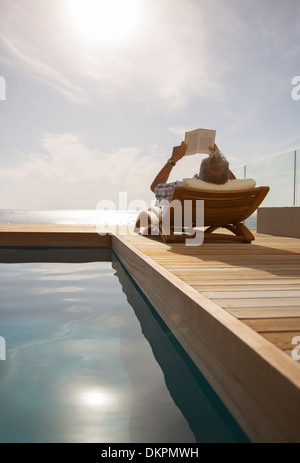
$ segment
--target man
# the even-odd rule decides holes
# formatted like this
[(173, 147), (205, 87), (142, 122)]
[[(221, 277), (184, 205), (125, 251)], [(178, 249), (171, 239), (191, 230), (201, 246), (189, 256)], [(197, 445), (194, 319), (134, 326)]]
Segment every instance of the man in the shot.
[[(163, 204), (171, 199), (175, 186), (183, 185), (183, 181), (178, 181), (166, 183), (173, 168), (179, 160), (183, 158), (188, 148), (184, 141), (181, 145), (173, 147), (172, 155), (165, 165), (156, 176), (151, 185), (151, 190), (154, 192), (159, 204)], [(209, 148), (210, 152), (209, 157), (204, 159), (201, 164), (199, 175), (197, 174), (193, 177), (207, 182), (219, 184), (223, 184), (230, 180), (235, 179), (234, 174), (229, 169), (229, 164), (225, 157), (224, 157), (215, 143), (214, 146)]]

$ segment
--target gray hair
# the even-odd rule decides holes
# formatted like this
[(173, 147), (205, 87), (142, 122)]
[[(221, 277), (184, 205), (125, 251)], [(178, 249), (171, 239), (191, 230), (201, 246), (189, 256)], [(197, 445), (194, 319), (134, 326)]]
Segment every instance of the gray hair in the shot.
[(229, 173), (229, 164), (225, 157), (218, 151), (202, 161), (200, 169), (199, 178), (204, 181), (211, 183), (219, 184), (223, 184), (228, 181)]

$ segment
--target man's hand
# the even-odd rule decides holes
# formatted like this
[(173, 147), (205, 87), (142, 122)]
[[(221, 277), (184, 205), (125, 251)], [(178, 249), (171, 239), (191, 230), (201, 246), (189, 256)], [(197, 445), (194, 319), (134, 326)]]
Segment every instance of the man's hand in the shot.
[[(160, 183), (166, 183), (168, 179), (173, 167), (171, 163), (166, 163), (157, 175), (153, 181), (150, 187), (153, 192), (155, 192), (155, 187)], [(187, 149), (187, 146), (185, 142), (182, 142), (180, 146), (174, 146), (171, 158), (174, 162), (175, 163), (181, 159), (185, 154)]]
[(214, 146), (210, 146), (209, 148), (210, 152), (209, 156), (211, 156), (217, 152), (219, 148), (218, 147), (215, 143)]
[(171, 158), (175, 163), (181, 159), (185, 154), (187, 149), (187, 145), (184, 141), (180, 144), (182, 145), (176, 146), (173, 149), (173, 150)]

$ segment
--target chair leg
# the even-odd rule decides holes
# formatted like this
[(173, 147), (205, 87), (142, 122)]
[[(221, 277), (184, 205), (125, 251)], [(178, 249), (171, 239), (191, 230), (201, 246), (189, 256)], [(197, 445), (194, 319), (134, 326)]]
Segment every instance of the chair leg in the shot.
[[(236, 223), (238, 224), (231, 225), (229, 224), (221, 226), (211, 226), (206, 229), (204, 233), (204, 237), (208, 239), (221, 239), (234, 240), (242, 242), (249, 243), (255, 239), (253, 235), (249, 229), (242, 223)], [(212, 233), (219, 228), (224, 228), (232, 232), (234, 236), (218, 233), (214, 234)]]
[(204, 233), (207, 233), (208, 234), (213, 232), (217, 229), (221, 227), (218, 226), (211, 226), (207, 228)]
[(140, 228), (140, 219), (137, 219), (136, 223), (135, 224), (135, 230), (138, 234), (138, 232)]
[(247, 226), (242, 223), (238, 223), (236, 227), (238, 234), (238, 236), (240, 236), (244, 237), (244, 241), (246, 242), (250, 242), (254, 240), (255, 240), (255, 238)]

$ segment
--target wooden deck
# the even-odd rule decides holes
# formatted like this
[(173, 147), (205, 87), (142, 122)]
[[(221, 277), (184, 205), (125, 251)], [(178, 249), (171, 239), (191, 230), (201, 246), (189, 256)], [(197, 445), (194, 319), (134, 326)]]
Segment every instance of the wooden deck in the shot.
[(137, 248), (166, 269), (250, 327), (274, 344), (290, 356), (292, 351), (296, 346), (291, 341), (296, 336), (300, 336), (300, 240), (256, 234), (256, 241), (250, 245), (238, 243), (205, 243), (198, 247), (188, 247), (183, 244), (176, 243), (171, 245), (162, 243), (159, 239), (139, 236), (129, 236), (125, 238)]
[(46, 246), (56, 247), (73, 246), (111, 246), (111, 236), (107, 234), (100, 237), (97, 233), (95, 226), (52, 225), (36, 224), (32, 225), (28, 224), (0, 224), (0, 246)]
[(300, 240), (262, 235), (256, 235), (256, 240), (251, 244), (222, 242), (206, 243), (198, 247), (189, 247), (179, 243), (165, 244), (156, 238), (129, 235), (125, 237), (112, 236), (112, 247), (145, 294), (219, 396), (251, 439), (256, 442), (300, 442), (300, 365), (291, 355), (293, 349), (300, 355), (300, 343), (292, 344), (293, 338), (300, 335)]
[(300, 442), (300, 363), (292, 358), (293, 348), (299, 356), (300, 352), (292, 342), (293, 338), (300, 335), (300, 240), (257, 234), (254, 242), (250, 244), (225, 242), (221, 243), (205, 243), (198, 247), (190, 247), (183, 244), (164, 244), (159, 239), (130, 234), (124, 235), (99, 236), (94, 227), (0, 225), (0, 246), (111, 246), (137, 283), (219, 396), (251, 439), (256, 442)]
[(291, 352), (296, 346), (292, 344), (292, 339), (300, 334), (300, 240), (258, 235), (252, 244), (221, 242), (205, 243), (198, 247), (191, 247), (184, 244), (164, 244), (158, 237), (154, 238), (130, 235), (125, 237), (112, 236), (112, 247), (155, 308), (250, 438), (256, 442), (300, 442), (300, 364), (292, 359)]

